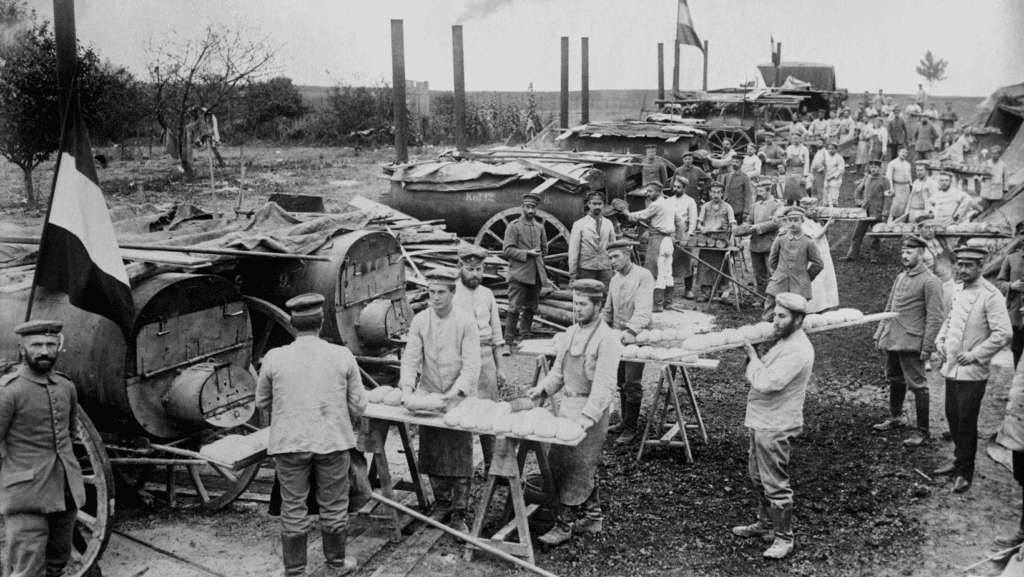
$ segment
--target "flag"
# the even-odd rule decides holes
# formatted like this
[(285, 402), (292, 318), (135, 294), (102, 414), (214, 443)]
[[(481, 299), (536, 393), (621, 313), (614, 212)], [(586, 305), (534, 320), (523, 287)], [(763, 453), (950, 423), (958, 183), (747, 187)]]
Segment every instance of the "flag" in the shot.
[(687, 3), (687, 0), (679, 0), (678, 5), (676, 42), (680, 44), (686, 44), (698, 47), (699, 49), (703, 50), (703, 45), (696, 33)]
[(77, 97), (73, 92), (72, 102), (67, 108), (52, 194), (39, 249), (35, 274), (35, 285), (68, 295), (70, 303), (77, 307), (106, 317), (119, 325), (125, 334), (129, 334), (133, 323), (134, 311), (131, 289), (104, 198), (98, 182), (88, 135), (79, 109)]

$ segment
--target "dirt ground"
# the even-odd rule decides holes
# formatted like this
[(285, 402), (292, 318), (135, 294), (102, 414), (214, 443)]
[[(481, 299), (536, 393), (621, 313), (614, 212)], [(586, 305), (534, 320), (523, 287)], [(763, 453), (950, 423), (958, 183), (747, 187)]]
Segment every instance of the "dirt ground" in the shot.
[[(1009, 473), (984, 455), (987, 439), (999, 427), (1009, 379), (1009, 366), (998, 368), (990, 384), (982, 411), (978, 471), (973, 489), (964, 496), (951, 494), (946, 479), (925, 480), (915, 469), (928, 473), (951, 457), (952, 443), (938, 440), (918, 449), (903, 448), (900, 433), (878, 434), (870, 426), (885, 416), (887, 399), (881, 355), (872, 348), (873, 326), (842, 330), (812, 337), (818, 355), (805, 409), (805, 431), (795, 444), (791, 473), (796, 493), (797, 552), (783, 563), (766, 563), (760, 558), (761, 545), (732, 537), (729, 526), (749, 522), (756, 493), (746, 477), (746, 432), (742, 426), (746, 390), (739, 353), (722, 354), (720, 370), (693, 372), (711, 441), (694, 443), (695, 464), (687, 464), (678, 450), (653, 450), (638, 465), (634, 450), (608, 448), (600, 481), (606, 516), (605, 533), (538, 554), (537, 564), (559, 575), (586, 576), (669, 575), (673, 576), (872, 575), (883, 576), (998, 575), (1001, 567), (988, 563), (967, 574), (957, 569), (985, 558), (992, 538), (1014, 526), (1021, 496)], [(243, 209), (255, 207), (274, 191), (324, 195), (329, 209), (356, 193), (373, 198), (386, 186), (378, 167), (390, 157), (390, 150), (357, 153), (350, 149), (249, 147), (245, 150), (246, 176), (242, 188), (238, 148), (224, 150), (230, 167), (218, 171), (212, 193), (208, 180), (185, 186), (169, 158), (113, 162), (99, 173), (111, 207), (191, 199), (199, 205), (233, 209), (241, 188)], [(277, 524), (259, 503), (236, 502), (223, 512), (207, 513), (186, 507), (148, 506), (120, 501), (114, 529), (230, 576), (268, 576), (280, 570)], [(843, 305), (879, 312), (898, 268), (894, 243), (885, 249), (885, 264), (836, 262)], [(107, 577), (190, 576), (204, 574), (115, 533), (100, 566)], [(479, 556), (472, 564), (461, 561), (459, 546), (445, 536), (417, 568), (417, 575), (527, 575)], [(19, 201), (21, 176), (11, 167), (0, 167), (0, 227), (37, 226), (42, 213), (26, 211)], [(942, 379), (931, 373), (932, 431), (936, 436), (944, 430)], [(713, 310), (720, 325), (733, 326), (754, 320), (755, 312), (718, 306)], [(527, 383), (533, 365), (529, 358), (514, 357), (511, 367), (518, 382)], [(36, 183), (50, 183), (53, 167), (45, 167), (36, 174)], [(652, 396), (656, 376), (649, 370), (644, 385)], [(834, 240), (850, 230), (841, 223), (829, 234)]]

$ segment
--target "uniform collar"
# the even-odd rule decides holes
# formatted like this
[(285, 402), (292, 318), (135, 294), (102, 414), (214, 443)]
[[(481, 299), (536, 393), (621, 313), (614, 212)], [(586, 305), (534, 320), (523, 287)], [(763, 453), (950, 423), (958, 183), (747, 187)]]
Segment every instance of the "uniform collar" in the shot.
[(44, 385), (48, 385), (51, 381), (50, 376), (52, 372), (43, 373), (39, 373), (30, 368), (27, 364), (22, 364), (19, 369), (19, 376), (37, 384)]
[(918, 264), (914, 268), (906, 270), (905, 271), (908, 276), (915, 276), (927, 270), (923, 260), (918, 262)]

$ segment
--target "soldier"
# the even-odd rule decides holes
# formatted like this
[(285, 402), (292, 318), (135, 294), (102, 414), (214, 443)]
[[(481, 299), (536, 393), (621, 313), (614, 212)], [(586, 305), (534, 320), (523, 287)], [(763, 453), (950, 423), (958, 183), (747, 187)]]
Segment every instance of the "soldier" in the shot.
[[(487, 251), (480, 246), (468, 244), (462, 244), (459, 249), (459, 282), (456, 287), (453, 303), (454, 309), (466, 313), (472, 312), (476, 322), (480, 346), (480, 373), (476, 393), (479, 398), (498, 400), (499, 379), (502, 375), (501, 348), (504, 344), (497, 303), (491, 290), (480, 284), (482, 278)], [(480, 442), (484, 460), (484, 472), (488, 471), (492, 460), (495, 439), (493, 435), (480, 435)]]
[[(881, 160), (870, 160), (869, 165), (869, 172), (857, 185), (855, 189), (856, 202), (865, 209), (867, 217), (858, 221), (856, 226), (848, 253), (839, 260), (844, 261), (854, 261), (858, 260), (863, 239), (873, 224), (886, 218), (887, 214), (885, 209), (886, 199), (891, 192), (891, 185), (888, 179), (880, 173)], [(871, 263), (877, 262), (880, 249), (880, 241), (877, 237), (873, 237), (871, 245)]]
[[(597, 472), (608, 427), (609, 407), (615, 387), (614, 373), (621, 357), (620, 335), (602, 320), (601, 310), (605, 300), (605, 286), (596, 280), (579, 280), (572, 284), (576, 324), (568, 329), (550, 371), (528, 394), (535, 399), (561, 392), (560, 415), (575, 420), (584, 428), (586, 435), (578, 446), (552, 445), (548, 457), (558, 493), (558, 503), (554, 527), (538, 540), (552, 547), (563, 543), (576, 534), (600, 533), (603, 528), (603, 517), (598, 491)], [(582, 518), (570, 525), (565, 509), (576, 506), (581, 506)]]
[(792, 206), (786, 209), (784, 216), (786, 227), (773, 242), (769, 257), (769, 267), (772, 272), (766, 289), (767, 295), (763, 316), (766, 321), (771, 319), (775, 305), (774, 300), (775, 296), (784, 293), (797, 293), (806, 300), (812, 299), (812, 281), (823, 270), (824, 262), (813, 240), (803, 232), (804, 208)]
[[(653, 312), (661, 312), (666, 303), (670, 303), (674, 285), (672, 270), (674, 243), (682, 239), (686, 229), (681, 216), (677, 211), (674, 198), (665, 197), (661, 186), (652, 184), (645, 187), (650, 202), (645, 209), (634, 212), (628, 212), (624, 215), (632, 222), (645, 222), (649, 227), (646, 252), (644, 262), (645, 267), (655, 278), (653, 302)], [(621, 202), (616, 200), (617, 205)]]
[(5, 517), (5, 575), (13, 577), (61, 576), (71, 556), (72, 538), (78, 508), (85, 504), (86, 498), (81, 470), (72, 446), (78, 411), (76, 387), (66, 376), (54, 370), (63, 342), (61, 321), (34, 320), (17, 326), (14, 332), (20, 336), (19, 351), (22, 363), (16, 372), (0, 377), (0, 440), (4, 448), (0, 469), (0, 513)]
[[(522, 199), (522, 216), (509, 224), (505, 231), (503, 243), (503, 254), (509, 262), (508, 281), (509, 306), (506, 321), (505, 333), (509, 341), (517, 341), (519, 336), (528, 338), (532, 329), (533, 318), (539, 303), (540, 292), (547, 278), (543, 259), (547, 252), (547, 240), (544, 224), (536, 219), (536, 211), (542, 197), (531, 192), (524, 195)], [(520, 316), (522, 315), (522, 334), (518, 333)]]
[(899, 317), (881, 321), (875, 333), (876, 347), (887, 354), (886, 376), (889, 383), (889, 418), (873, 426), (875, 430), (884, 431), (903, 426), (907, 422), (903, 415), (903, 406), (908, 386), (914, 395), (918, 429), (904, 441), (904, 446), (917, 447), (929, 439), (929, 394), (925, 364), (935, 350), (935, 340), (944, 316), (941, 281), (925, 266), (923, 257), (927, 244), (922, 238), (908, 235), (903, 240), (901, 260), (904, 270), (896, 277), (885, 311), (899, 313)]
[(758, 183), (756, 190), (756, 200), (747, 215), (744, 225), (737, 232), (737, 236), (750, 235), (749, 247), (755, 285), (759, 292), (765, 292), (769, 276), (768, 259), (773, 242), (778, 232), (780, 218), (775, 214), (783, 208), (781, 202), (770, 194), (771, 182)]
[[(608, 250), (612, 266), (616, 272), (610, 283), (608, 296), (602, 311), (604, 321), (616, 330), (634, 335), (649, 327), (652, 321), (652, 302), (654, 279), (649, 271), (632, 263), (629, 256), (636, 243), (626, 240), (619, 240), (609, 245)], [(636, 438), (637, 421), (640, 413), (643, 394), (642, 379), (644, 364), (640, 362), (623, 361), (618, 364), (617, 377), (621, 407), (621, 422), (607, 430), (612, 433), (621, 433), (615, 444), (624, 446)]]
[(960, 494), (970, 489), (973, 478), (978, 429), (978, 418), (990, 371), (992, 358), (1011, 340), (1011, 324), (1003, 297), (999, 290), (980, 275), (987, 255), (985, 247), (968, 247), (956, 248), (956, 276), (963, 286), (954, 296), (952, 303), (936, 340), (936, 349), (945, 383), (945, 413), (954, 443), (954, 461), (936, 470), (935, 475), (955, 475), (952, 491)]
[(776, 342), (762, 359), (750, 344), (746, 343), (748, 358), (746, 377), (750, 384), (744, 425), (750, 430), (748, 470), (750, 478), (762, 490), (757, 521), (750, 525), (733, 527), (732, 533), (745, 538), (758, 537), (773, 543), (762, 555), (767, 558), (780, 559), (789, 555), (794, 545), (792, 522), (793, 494), (788, 473), (792, 439), (802, 433), (804, 400), (815, 357), (814, 349), (802, 328), (807, 302), (802, 296), (791, 293), (782, 293), (776, 296), (773, 318)]
[(269, 351), (263, 360), (256, 388), (256, 407), (271, 417), (268, 455), (273, 456), (281, 491), (282, 556), (285, 576), (304, 575), (307, 561), (307, 540), (312, 521), (308, 515), (307, 502), (311, 481), (315, 481), (316, 499), (318, 504), (324, 556), (334, 575), (344, 575), (356, 569), (356, 558), (346, 555), (346, 538), (348, 522), (350, 452), (356, 445), (355, 424), (363, 414), (367, 405), (367, 397), (355, 358), (346, 347), (329, 343), (319, 337), (323, 321), (323, 295), (307, 293), (289, 299), (284, 305), (290, 310), (290, 322), (298, 334), (292, 343)]
[(682, 158), (682, 165), (674, 171), (674, 176), (677, 178), (681, 177), (685, 179), (686, 185), (684, 189), (684, 193), (692, 198), (698, 205), (706, 201), (704, 191), (706, 186), (712, 180), (710, 176), (700, 168), (693, 164), (694, 155), (690, 152), (685, 152)]
[(606, 251), (607, 244), (615, 240), (614, 224), (607, 218), (602, 215), (604, 200), (600, 192), (594, 191), (588, 194), (587, 201), (588, 213), (572, 224), (569, 245), (569, 271), (572, 280), (581, 279), (596, 279), (606, 284), (611, 280), (612, 273)]
[[(453, 299), (458, 273), (450, 269), (437, 269), (428, 274), (428, 298), (430, 307), (416, 314), (410, 326), (407, 343), (402, 358), (399, 385), (405, 394), (417, 389), (430, 393), (441, 393), (448, 401), (474, 395), (480, 373), (480, 341), (475, 320), (466, 312), (453, 309)], [(420, 473), (429, 475), (436, 502), (434, 518), (463, 533), (467, 532), (470, 480), (473, 473), (472, 450), (472, 434), (468, 432), (421, 426), (418, 455)]]

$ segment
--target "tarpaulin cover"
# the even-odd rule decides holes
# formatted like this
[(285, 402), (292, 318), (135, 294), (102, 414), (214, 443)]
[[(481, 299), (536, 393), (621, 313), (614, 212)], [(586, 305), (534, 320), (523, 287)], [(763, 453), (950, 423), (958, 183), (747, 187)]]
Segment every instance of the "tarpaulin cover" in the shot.
[(537, 180), (538, 184), (549, 176), (528, 165), (541, 166), (555, 173), (565, 175), (581, 181), (594, 169), (594, 165), (589, 163), (580, 163), (533, 158), (525, 158), (521, 160), (491, 163), (471, 160), (440, 160), (397, 167), (390, 177), (391, 181), (400, 183), (408, 191), (450, 192), (487, 190), (500, 188), (514, 181), (527, 180)]
[[(819, 63), (797, 62), (782, 62), (779, 67), (779, 78), (786, 78), (793, 77), (809, 84), (816, 90), (827, 91), (836, 91), (835, 70), (833, 66)], [(773, 86), (775, 77), (775, 67), (771, 64), (762, 64), (757, 66), (766, 85)]]
[(644, 138), (676, 139), (682, 136), (690, 137), (706, 134), (701, 130), (685, 124), (668, 124), (634, 121), (616, 121), (590, 123), (569, 128), (560, 138), (564, 138), (568, 135), (575, 134), (586, 137), (598, 138), (605, 137)]

